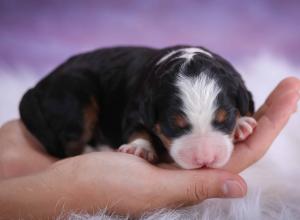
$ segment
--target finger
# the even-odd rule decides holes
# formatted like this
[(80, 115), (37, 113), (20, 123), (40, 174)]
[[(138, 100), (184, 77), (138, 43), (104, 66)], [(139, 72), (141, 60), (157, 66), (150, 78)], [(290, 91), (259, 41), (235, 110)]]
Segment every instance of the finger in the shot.
[(20, 120), (13, 120), (6, 123), (0, 128), (0, 178), (7, 178), (17, 176), (24, 175), (42, 170), (54, 163), (57, 159), (47, 154), (37, 140), (33, 137)]
[(208, 169), (203, 169), (201, 170), (164, 170), (163, 178), (161, 178), (163, 190), (160, 194), (165, 194), (169, 201), (173, 202), (172, 206), (181, 205), (189, 205), (197, 203), (209, 198), (230, 198), (241, 197), (245, 195), (247, 190), (247, 186), (243, 179), (239, 176), (222, 170)]
[(258, 120), (264, 113), (268, 107), (269, 106), (272, 104), (273, 100), (279, 97), (283, 96), (287, 93), (291, 91), (299, 91), (300, 89), (300, 81), (298, 78), (294, 77), (287, 77), (279, 83), (276, 87), (268, 97), (263, 105), (259, 108), (255, 114), (255, 118)]
[(246, 140), (236, 145), (230, 161), (224, 168), (225, 169), (232, 172), (239, 173), (262, 157), (267, 150), (288, 121), (291, 115), (295, 112), (300, 95), (299, 92), (291, 91), (279, 97), (272, 100), (272, 102), (260, 117), (258, 121), (257, 126), (253, 134)]

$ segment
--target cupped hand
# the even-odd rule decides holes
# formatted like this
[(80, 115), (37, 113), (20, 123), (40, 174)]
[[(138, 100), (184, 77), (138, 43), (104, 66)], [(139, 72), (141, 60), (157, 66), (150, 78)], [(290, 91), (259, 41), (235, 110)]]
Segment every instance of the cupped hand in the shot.
[(97, 209), (105, 207), (110, 212), (121, 214), (139, 215), (145, 212), (165, 207), (176, 208), (185, 205), (198, 203), (208, 198), (215, 197), (241, 197), (245, 195), (246, 191), (246, 185), (242, 178), (235, 174), (220, 170), (173, 170), (163, 169), (152, 165), (140, 158), (129, 154), (109, 152), (97, 152), (62, 160), (54, 164), (51, 168), (56, 174), (56, 179), (63, 179), (63, 182), (72, 184), (71, 189), (72, 195), (69, 203), (64, 204), (65, 209), (86, 211), (90, 213)]
[[(55, 162), (55, 159), (45, 156), (45, 163), (40, 163), (45, 153), (31, 147), (31, 139), (26, 138), (26, 142), (22, 142), (27, 156), (31, 154), (33, 159), (38, 153), (39, 161), (31, 172), (37, 172), (38, 163), (43, 164), (40, 173), (31, 176), (33, 183), (39, 177), (45, 180), (49, 179), (50, 187), (56, 190), (49, 196), (66, 198), (64, 205), (64, 210), (78, 210), (92, 212), (100, 208), (106, 208), (110, 211), (120, 214), (130, 214), (138, 215), (146, 211), (164, 207), (178, 207), (182, 205), (193, 204), (214, 197), (239, 197), (245, 195), (247, 186), (244, 181), (237, 174), (251, 165), (263, 156), (295, 110), (299, 99), (300, 81), (295, 78), (287, 78), (280, 83), (270, 95), (263, 106), (255, 114), (258, 124), (253, 134), (246, 140), (237, 144), (230, 161), (222, 170), (207, 169), (195, 170), (181, 170), (167, 165), (154, 166), (139, 158), (128, 154), (106, 152), (87, 154)], [(18, 140), (23, 138), (22, 134), (16, 139), (13, 146), (18, 145)], [(14, 122), (18, 126), (25, 130), (19, 122)], [(45, 164), (49, 164), (48, 169), (45, 169)], [(0, 147), (4, 143), (0, 141)], [(30, 173), (27, 171), (18, 173)], [(59, 190), (63, 188), (68, 190)], [(58, 201), (54, 199), (49, 201)]]

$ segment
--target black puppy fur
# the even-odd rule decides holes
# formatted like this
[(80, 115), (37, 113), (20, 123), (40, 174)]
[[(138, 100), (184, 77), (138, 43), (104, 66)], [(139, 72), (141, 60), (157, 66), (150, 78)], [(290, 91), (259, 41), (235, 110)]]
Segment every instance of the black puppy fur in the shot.
[(178, 128), (172, 124), (171, 116), (180, 111), (181, 100), (176, 97), (177, 89), (174, 84), (179, 72), (183, 75), (199, 74), (204, 71), (210, 74), (210, 77), (216, 78), (221, 84), (222, 93), (218, 97), (218, 101), (228, 115), (228, 120), (222, 123), (214, 122), (215, 128), (229, 134), (233, 131), (236, 121), (237, 114), (243, 116), (247, 114), (253, 115), (254, 106), (251, 94), (246, 88), (242, 79), (235, 69), (226, 61), (213, 52), (214, 60), (204, 54), (197, 54), (186, 66), (182, 72), (183, 59), (173, 59), (175, 55), (171, 56), (167, 61), (157, 64), (161, 58), (172, 51), (190, 46), (178, 46), (161, 49), (157, 49), (141, 47), (125, 47), (105, 48), (74, 56), (55, 69), (38, 83), (34, 88), (28, 90), (21, 100), (20, 107), (21, 118), (29, 130), (44, 146), (49, 154), (61, 158), (80, 154), (87, 144), (94, 146), (101, 144), (106, 144), (116, 148), (127, 142), (131, 135), (136, 132), (144, 132), (148, 134), (157, 152), (165, 151), (162, 142), (156, 133), (155, 125), (159, 124), (164, 135), (171, 139), (184, 134), (189, 130), (189, 126)]

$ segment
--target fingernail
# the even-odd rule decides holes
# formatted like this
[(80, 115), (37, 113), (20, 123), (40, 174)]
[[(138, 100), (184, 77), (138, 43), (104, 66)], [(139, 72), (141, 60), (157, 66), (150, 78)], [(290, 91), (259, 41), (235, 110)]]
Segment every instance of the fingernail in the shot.
[(224, 183), (223, 188), (223, 192), (226, 197), (230, 197), (234, 198), (237, 197), (241, 197), (245, 195), (244, 191), (242, 187), (238, 181), (230, 180), (228, 180)]
[(300, 101), (299, 103), (300, 97), (300, 90), (298, 90), (298, 96), (299, 94), (296, 106), (296, 108), (295, 112), (298, 112), (298, 110), (300, 106)]

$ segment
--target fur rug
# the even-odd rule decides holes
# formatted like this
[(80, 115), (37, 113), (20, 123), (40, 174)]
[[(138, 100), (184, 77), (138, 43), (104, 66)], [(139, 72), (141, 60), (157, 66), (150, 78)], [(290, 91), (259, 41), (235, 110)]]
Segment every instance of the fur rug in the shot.
[[(274, 143), (263, 159), (242, 173), (248, 184), (248, 193), (246, 197), (241, 199), (211, 199), (195, 206), (177, 210), (159, 210), (153, 213), (145, 214), (141, 219), (147, 220), (188, 219), (199, 219), (206, 220), (219, 219), (238, 220), (243, 219), (247, 220), (270, 219), (286, 220), (291, 219), (300, 219), (300, 192), (298, 184), (300, 181), (300, 164), (299, 160), (300, 154), (300, 138), (299, 133), (300, 117), (299, 112), (293, 115), (287, 126)], [(246, 82), (253, 94), (258, 107), (263, 102), (267, 95), (281, 79), (289, 75), (300, 76), (300, 68), (292, 65), (282, 59), (271, 56), (267, 54), (263, 54), (253, 59), (248, 59), (236, 66), (242, 72)], [(22, 67), (17, 69), (1, 66), (0, 73), (0, 80), (1, 84), (0, 91), (0, 125), (6, 121), (12, 118), (18, 117), (18, 103), (23, 92), (37, 81), (40, 77), (31, 70)], [(73, 220), (88, 220), (105, 219), (113, 220), (128, 219), (128, 217), (109, 216), (105, 214), (105, 210), (100, 211), (93, 216), (82, 213), (69, 215), (68, 219)]]

